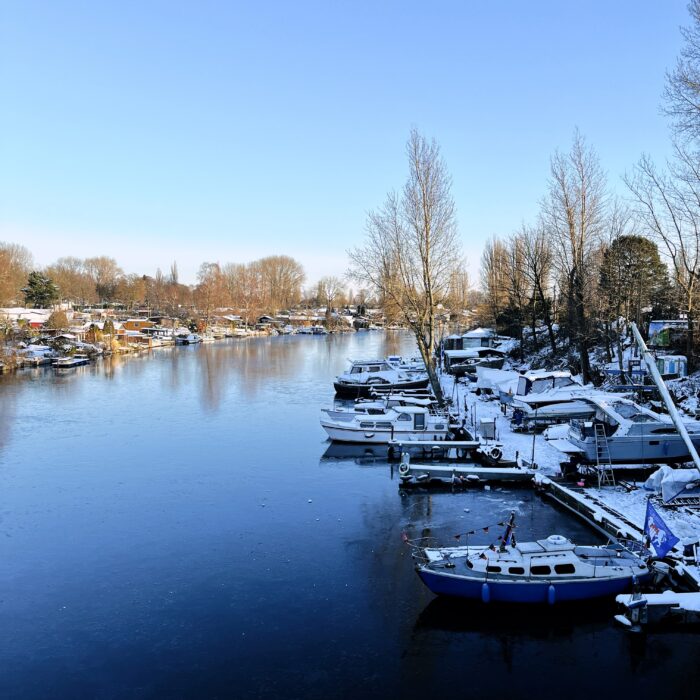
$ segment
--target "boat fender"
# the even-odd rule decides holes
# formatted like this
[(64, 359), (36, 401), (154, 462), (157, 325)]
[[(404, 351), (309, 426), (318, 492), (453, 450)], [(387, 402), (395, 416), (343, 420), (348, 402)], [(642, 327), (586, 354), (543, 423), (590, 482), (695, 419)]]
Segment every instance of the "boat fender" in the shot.
[(490, 591), (489, 584), (485, 582), (482, 585), (481, 593), (482, 603), (490, 603)]
[(494, 446), (488, 453), (489, 457), (495, 461), (499, 461), (502, 456), (502, 450), (498, 447)]
[(402, 462), (399, 467), (399, 475), (403, 477), (408, 476), (410, 470), (410, 466), (407, 462)]
[(553, 584), (550, 584), (547, 594), (547, 600), (549, 605), (554, 605), (556, 601), (556, 590)]

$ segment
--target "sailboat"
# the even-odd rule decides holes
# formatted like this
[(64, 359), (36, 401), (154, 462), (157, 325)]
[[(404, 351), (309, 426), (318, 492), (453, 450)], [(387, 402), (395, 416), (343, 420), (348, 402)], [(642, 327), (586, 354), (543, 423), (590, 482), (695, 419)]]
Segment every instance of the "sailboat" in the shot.
[(533, 604), (585, 600), (614, 595), (630, 590), (635, 582), (643, 582), (651, 576), (646, 559), (651, 554), (634, 543), (621, 541), (601, 546), (577, 546), (564, 536), (556, 535), (532, 542), (517, 543), (515, 539), (515, 514), (511, 513), (509, 521), (501, 524), (506, 528), (498, 546), (467, 546), (428, 548), (404, 538), (411, 545), (416, 571), (423, 582), (434, 594), (492, 602), (523, 603)]

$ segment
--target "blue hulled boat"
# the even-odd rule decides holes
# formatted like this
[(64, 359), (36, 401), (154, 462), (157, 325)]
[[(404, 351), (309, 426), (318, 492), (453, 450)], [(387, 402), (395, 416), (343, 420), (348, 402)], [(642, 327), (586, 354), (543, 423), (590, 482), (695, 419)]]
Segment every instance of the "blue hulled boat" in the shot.
[(492, 602), (525, 603), (550, 603), (585, 600), (615, 595), (630, 590), (635, 583), (644, 581), (651, 575), (645, 557), (649, 553), (632, 544), (615, 543), (601, 546), (577, 546), (564, 537), (557, 535), (533, 542), (516, 543), (514, 535), (514, 518), (512, 514), (499, 546), (464, 546), (440, 548), (423, 548), (412, 543), (417, 573), (428, 588), (435, 594)]

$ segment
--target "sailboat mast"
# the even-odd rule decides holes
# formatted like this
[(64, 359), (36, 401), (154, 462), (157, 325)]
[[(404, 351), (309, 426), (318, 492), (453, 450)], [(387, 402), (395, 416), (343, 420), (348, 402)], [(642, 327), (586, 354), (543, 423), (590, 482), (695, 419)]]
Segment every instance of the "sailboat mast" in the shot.
[(653, 355), (650, 353), (637, 327), (636, 323), (632, 322), (631, 327), (636, 341), (643, 356), (652, 377), (663, 399), (670, 416), (674, 424), (682, 438), (693, 460), (696, 469), (700, 472), (700, 457), (675, 406), (666, 386), (660, 374)]

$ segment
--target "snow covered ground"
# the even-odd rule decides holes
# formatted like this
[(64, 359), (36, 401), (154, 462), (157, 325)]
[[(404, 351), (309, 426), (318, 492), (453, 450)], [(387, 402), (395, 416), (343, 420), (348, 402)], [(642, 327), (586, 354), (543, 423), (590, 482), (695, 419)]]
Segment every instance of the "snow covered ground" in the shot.
[[(461, 416), (467, 418), (467, 426), (472, 429), (478, 428), (482, 420), (495, 420), (497, 438), (502, 444), (504, 459), (524, 458), (528, 461), (532, 459), (534, 444), (534, 461), (538, 466), (538, 471), (543, 478), (560, 475), (560, 462), (566, 461), (565, 455), (551, 445), (542, 433), (531, 434), (515, 432), (510, 428), (510, 416), (504, 416), (498, 399), (492, 396), (477, 396), (471, 389), (471, 385), (456, 381), (450, 375), (443, 375), (441, 379), (446, 396), (451, 396), (459, 408)], [(588, 506), (597, 509), (608, 517), (618, 514), (643, 531), (647, 504), (650, 492), (642, 488), (640, 483), (640, 488), (630, 491), (622, 487), (589, 488), (577, 490), (586, 500)], [(681, 539), (700, 536), (700, 514), (692, 513), (684, 509), (663, 509), (657, 504), (664, 519), (673, 532)], [(547, 433), (550, 437), (564, 437), (569, 426), (558, 426)], [(700, 567), (686, 565), (687, 570), (700, 582)], [(620, 521), (621, 530), (625, 528), (624, 522)], [(634, 537), (638, 533), (628, 532)]]

